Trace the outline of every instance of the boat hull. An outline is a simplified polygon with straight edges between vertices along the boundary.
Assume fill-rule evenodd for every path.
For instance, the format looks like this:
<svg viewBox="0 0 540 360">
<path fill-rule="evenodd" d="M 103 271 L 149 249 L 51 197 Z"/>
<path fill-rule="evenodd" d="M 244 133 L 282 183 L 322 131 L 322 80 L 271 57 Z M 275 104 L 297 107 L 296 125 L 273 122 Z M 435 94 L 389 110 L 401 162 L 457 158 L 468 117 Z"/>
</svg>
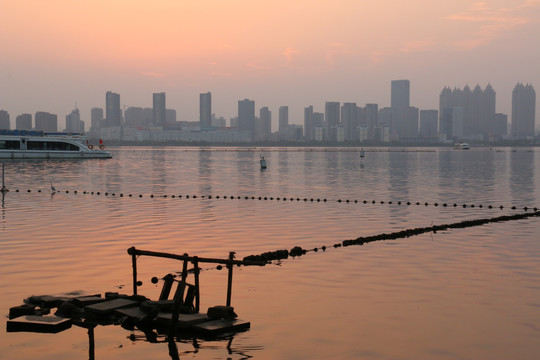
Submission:
<svg viewBox="0 0 540 360">
<path fill-rule="evenodd" d="M 0 159 L 104 159 L 113 158 L 110 152 L 101 150 L 81 151 L 76 152 L 70 151 L 48 151 L 16 150 L 0 150 Z"/>
</svg>

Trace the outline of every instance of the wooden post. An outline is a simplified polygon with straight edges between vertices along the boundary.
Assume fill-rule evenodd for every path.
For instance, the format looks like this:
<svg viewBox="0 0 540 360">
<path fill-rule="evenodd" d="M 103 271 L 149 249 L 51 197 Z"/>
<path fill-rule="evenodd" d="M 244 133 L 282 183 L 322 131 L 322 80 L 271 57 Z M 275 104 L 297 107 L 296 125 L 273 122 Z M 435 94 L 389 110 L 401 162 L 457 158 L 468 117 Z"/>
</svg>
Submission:
<svg viewBox="0 0 540 360">
<path fill-rule="evenodd" d="M 133 278 L 133 295 L 137 295 L 137 256 L 135 252 L 133 252 L 132 257 Z M 129 254 L 129 249 L 128 252 Z"/>
<path fill-rule="evenodd" d="M 233 272 L 234 260 L 233 262 L 235 252 L 230 252 L 229 255 L 229 261 L 227 265 L 229 270 L 228 273 L 228 279 L 227 294 L 227 298 L 226 305 L 229 306 L 231 305 L 232 285 L 232 280 Z"/>
<path fill-rule="evenodd" d="M 195 294 L 195 309 L 196 313 L 198 313 L 200 309 L 200 289 L 199 284 L 200 286 L 199 279 L 199 270 L 200 272 L 198 261 L 198 257 L 195 256 L 193 259 L 194 270 Z"/>
<path fill-rule="evenodd" d="M 185 282 L 187 278 L 188 262 L 188 258 L 187 260 L 188 255 L 187 253 L 183 255 L 187 258 L 183 261 L 182 277 L 181 275 L 181 278 L 183 282 Z"/>
</svg>

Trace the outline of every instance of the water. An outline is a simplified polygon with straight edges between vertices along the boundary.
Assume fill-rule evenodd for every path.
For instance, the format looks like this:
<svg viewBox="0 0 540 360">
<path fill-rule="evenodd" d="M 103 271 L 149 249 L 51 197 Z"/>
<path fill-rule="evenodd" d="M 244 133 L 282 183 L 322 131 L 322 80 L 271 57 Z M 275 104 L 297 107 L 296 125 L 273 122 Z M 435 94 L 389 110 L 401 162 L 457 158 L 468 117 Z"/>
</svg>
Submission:
<svg viewBox="0 0 540 360">
<path fill-rule="evenodd" d="M 456 150 L 429 148 L 368 148 L 362 160 L 358 149 L 234 148 L 121 148 L 113 149 L 113 160 L 5 162 L 6 193 L 0 211 L 0 312 L 7 321 L 8 310 L 30 295 L 78 293 L 87 294 L 111 292 L 131 293 L 131 259 L 125 250 L 132 246 L 147 250 L 223 258 L 235 250 L 237 258 L 297 246 L 320 251 L 265 267 L 242 267 L 235 271 L 231 302 L 240 318 L 251 321 L 251 330 L 235 335 L 232 341 L 185 341 L 176 343 L 181 359 L 299 359 L 532 359 L 540 352 L 540 272 L 539 217 L 496 223 L 350 247 L 332 247 L 344 240 L 407 229 L 524 212 L 540 206 L 540 150 L 521 148 Z M 88 359 L 91 345 L 86 330 L 75 326 L 58 334 L 6 333 L 6 321 L 0 322 L 2 359 Z M 141 332 L 130 332 L 118 326 L 100 326 L 95 329 L 95 359 L 127 359 L 170 358 L 167 342 L 148 343 Z M 141 294 L 157 299 L 161 285 L 153 285 L 149 278 L 180 270 L 178 262 L 141 257 L 138 262 Z M 201 309 L 226 302 L 226 273 L 208 265 L 201 275 Z M 261 172 L 259 159 L 264 154 L 268 168 Z M 58 191 L 51 195 L 49 180 Z"/>
</svg>

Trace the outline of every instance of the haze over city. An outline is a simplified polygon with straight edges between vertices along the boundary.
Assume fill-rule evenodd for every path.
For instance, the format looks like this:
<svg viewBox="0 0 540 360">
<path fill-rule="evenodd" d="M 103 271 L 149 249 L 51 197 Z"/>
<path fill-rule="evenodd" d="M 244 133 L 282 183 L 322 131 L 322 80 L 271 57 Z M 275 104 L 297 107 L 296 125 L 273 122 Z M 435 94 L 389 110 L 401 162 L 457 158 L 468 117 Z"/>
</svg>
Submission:
<svg viewBox="0 0 540 360">
<path fill-rule="evenodd" d="M 199 93 L 212 91 L 212 110 L 216 115 L 231 118 L 238 114 L 238 100 L 246 98 L 254 100 L 257 109 L 267 105 L 276 115 L 279 106 L 288 105 L 290 124 L 303 124 L 303 108 L 313 104 L 315 111 L 324 111 L 325 101 L 355 102 L 362 106 L 367 103 L 377 103 L 381 107 L 390 106 L 390 81 L 397 79 L 409 79 L 411 84 L 411 104 L 421 109 L 438 109 L 440 92 L 446 86 L 459 88 L 491 85 L 497 94 L 497 112 L 511 115 L 511 91 L 519 81 L 540 88 L 540 49 L 537 44 L 540 33 L 540 0 L 457 1 L 445 2 L 383 0 L 375 3 L 360 1 L 203 1 L 71 1 L 65 0 L 37 1 L 22 0 L 16 2 L 0 0 L 3 23 L 0 33 L 0 109 L 7 110 L 13 119 L 19 114 L 46 111 L 57 115 L 62 128 L 65 115 L 78 106 L 82 119 L 89 126 L 91 107 L 105 107 L 105 91 L 120 93 L 122 107 L 136 106 L 152 107 L 152 93 L 163 92 L 167 93 L 167 108 L 176 109 L 178 121 L 198 121 Z"/>
</svg>

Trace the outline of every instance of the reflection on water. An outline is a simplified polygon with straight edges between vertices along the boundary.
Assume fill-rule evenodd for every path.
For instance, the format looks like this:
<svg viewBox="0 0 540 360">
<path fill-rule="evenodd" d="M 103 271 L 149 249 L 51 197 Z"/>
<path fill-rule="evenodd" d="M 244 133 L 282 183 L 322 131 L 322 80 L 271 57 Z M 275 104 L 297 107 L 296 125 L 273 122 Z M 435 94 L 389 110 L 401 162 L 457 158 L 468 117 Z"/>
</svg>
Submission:
<svg viewBox="0 0 540 360">
<path fill-rule="evenodd" d="M 540 352 L 539 278 L 540 245 L 536 238 L 540 228 L 537 218 L 431 233 L 404 239 L 340 248 L 330 246 L 343 240 L 413 228 L 509 214 L 540 206 L 537 149 L 516 149 L 455 151 L 448 149 L 367 149 L 362 160 L 358 148 L 320 149 L 152 148 L 114 148 L 112 159 L 95 161 L 5 161 L 6 184 L 10 191 L 2 198 L 0 237 L 0 311 L 5 315 L 25 297 L 42 294 L 130 292 L 131 266 L 127 248 L 134 246 L 151 250 L 221 258 L 234 250 L 239 257 L 298 246 L 309 250 L 326 244 L 328 249 L 262 268 L 241 268 L 235 275 L 233 293 L 234 310 L 253 325 L 249 331 L 236 335 L 228 350 L 227 341 L 175 342 L 180 358 L 212 359 L 216 358 L 321 359 L 428 359 L 451 358 L 490 359 L 530 359 Z M 162 337 L 155 343 L 143 341 L 144 333 L 134 330 L 129 337 L 119 326 L 98 327 L 94 333 L 95 347 L 90 346 L 87 330 L 76 327 L 57 335 L 5 333 L 5 321 L 0 324 L 2 357 L 22 359 L 82 358 L 92 349 L 96 359 L 143 359 L 169 356 L 169 347 Z M 202 309 L 224 303 L 224 271 L 206 269 L 201 296 Z M 178 270 L 175 264 L 141 260 L 141 293 L 151 298 L 159 297 L 159 289 L 148 280 L 153 276 Z M 258 158 L 263 152 L 269 168 L 261 172 Z M 51 196 L 49 180 L 60 190 Z"/>
</svg>

